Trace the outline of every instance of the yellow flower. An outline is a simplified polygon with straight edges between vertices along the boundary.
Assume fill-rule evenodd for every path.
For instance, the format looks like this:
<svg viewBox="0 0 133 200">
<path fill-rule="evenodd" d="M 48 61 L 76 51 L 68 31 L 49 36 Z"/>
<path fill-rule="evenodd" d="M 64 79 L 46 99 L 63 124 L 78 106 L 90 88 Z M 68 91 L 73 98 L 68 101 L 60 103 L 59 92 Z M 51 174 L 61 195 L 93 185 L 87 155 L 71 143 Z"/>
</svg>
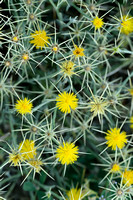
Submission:
<svg viewBox="0 0 133 200">
<path fill-rule="evenodd" d="M 28 164 L 30 164 L 33 169 L 34 167 L 35 172 L 39 173 L 40 172 L 42 168 L 40 167 L 44 164 L 43 163 L 40 159 L 34 158 L 30 160 L 28 160 Z"/>
<path fill-rule="evenodd" d="M 69 113 L 72 111 L 70 110 L 75 110 L 77 108 L 78 104 L 78 102 L 77 104 L 78 100 L 76 96 L 77 95 L 75 95 L 72 93 L 67 93 L 64 91 L 63 93 L 59 94 L 57 98 L 56 97 L 57 104 L 56 102 L 56 107 L 60 109 L 60 110 L 65 113 Z"/>
<path fill-rule="evenodd" d="M 17 43 L 19 40 L 18 36 L 13 36 L 12 39 L 12 41 Z"/>
<path fill-rule="evenodd" d="M 56 158 L 58 158 L 62 165 L 67 164 L 67 165 L 71 164 L 75 162 L 79 156 L 77 155 L 78 153 L 78 147 L 74 145 L 76 144 L 65 142 L 67 143 L 63 142 L 63 145 L 61 145 L 57 148 L 56 153 Z"/>
<path fill-rule="evenodd" d="M 36 157 L 36 148 L 34 146 L 34 141 L 26 139 L 27 140 L 23 141 L 19 144 L 19 148 L 20 152 L 21 153 L 24 160 L 28 160 L 34 158 L 35 155 Z"/>
<path fill-rule="evenodd" d="M 33 106 L 31 102 L 29 102 L 31 101 L 26 98 L 25 97 L 22 101 L 21 99 L 16 101 L 18 102 L 15 104 L 15 108 L 18 112 L 19 113 L 23 115 L 24 114 L 31 113 L 32 108 Z"/>
<path fill-rule="evenodd" d="M 132 97 L 133 97 L 133 88 L 128 89 L 129 92 Z"/>
<path fill-rule="evenodd" d="M 104 24 L 103 19 L 99 18 L 100 17 L 95 17 L 92 22 L 96 30 L 100 28 L 102 28 L 103 24 Z"/>
<path fill-rule="evenodd" d="M 115 163 L 112 165 L 111 172 L 114 173 L 119 172 L 120 171 L 120 167 L 119 164 Z"/>
<path fill-rule="evenodd" d="M 129 171 L 125 170 L 125 172 L 123 174 L 123 183 L 127 185 L 128 186 L 132 185 L 133 183 L 133 170 L 127 170 Z"/>
<path fill-rule="evenodd" d="M 74 49 L 73 53 L 76 57 L 80 57 L 84 56 L 84 49 L 80 47 L 79 48 L 76 44 L 75 47 L 75 51 Z"/>
<path fill-rule="evenodd" d="M 131 125 L 130 126 L 133 130 L 133 116 L 131 116 L 130 121 Z"/>
<path fill-rule="evenodd" d="M 83 196 L 81 189 L 74 188 L 70 189 L 67 193 L 68 199 L 66 200 L 81 200 L 81 199 Z"/>
<path fill-rule="evenodd" d="M 103 99 L 99 98 L 96 96 L 94 96 L 92 101 L 89 102 L 90 111 L 94 113 L 93 114 L 94 117 L 98 115 L 105 115 L 105 111 L 108 105 L 108 102 L 104 101 Z"/>
<path fill-rule="evenodd" d="M 74 66 L 75 64 L 71 61 L 66 61 L 62 63 L 62 66 L 60 66 L 61 70 L 61 73 L 63 73 L 65 78 L 66 77 L 68 76 L 69 77 L 73 75 L 74 73 L 75 75 L 74 71 L 75 67 Z"/>
<path fill-rule="evenodd" d="M 59 50 L 59 46 L 56 44 L 52 46 L 52 52 L 57 53 Z"/>
<path fill-rule="evenodd" d="M 18 166 L 21 162 L 23 159 L 22 155 L 18 152 L 15 152 L 15 151 L 9 154 L 9 162 L 11 162 L 11 165 Z"/>
<path fill-rule="evenodd" d="M 44 30 L 41 31 L 41 30 L 37 31 L 33 32 L 35 33 L 31 33 L 31 35 L 34 39 L 29 42 L 35 45 L 37 49 L 41 48 L 41 51 L 43 47 L 48 46 L 49 41 L 48 40 L 50 37 L 49 38 Z"/>
<path fill-rule="evenodd" d="M 22 58 L 23 61 L 25 62 L 29 60 L 29 54 L 27 53 L 23 53 Z"/>
<path fill-rule="evenodd" d="M 108 135 L 104 138 L 108 141 L 105 143 L 109 146 L 107 147 L 112 147 L 112 150 L 116 150 L 116 146 L 117 147 L 121 149 L 126 145 L 124 144 L 128 142 L 127 141 L 126 136 L 127 138 L 126 133 L 125 131 L 124 133 L 124 131 L 120 133 L 120 129 L 119 128 L 115 128 L 107 131 L 109 132 L 105 134 Z"/>
<path fill-rule="evenodd" d="M 123 19 L 121 23 L 121 33 L 123 33 L 127 35 L 133 32 L 133 18 L 127 16 L 123 16 Z"/>
</svg>

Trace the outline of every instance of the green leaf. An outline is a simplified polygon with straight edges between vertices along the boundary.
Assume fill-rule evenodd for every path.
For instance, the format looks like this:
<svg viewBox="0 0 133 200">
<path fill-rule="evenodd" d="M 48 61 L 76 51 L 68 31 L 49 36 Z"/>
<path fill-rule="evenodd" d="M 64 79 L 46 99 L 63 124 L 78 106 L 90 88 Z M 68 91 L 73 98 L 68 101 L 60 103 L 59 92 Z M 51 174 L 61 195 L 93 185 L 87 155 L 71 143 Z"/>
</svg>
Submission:
<svg viewBox="0 0 133 200">
<path fill-rule="evenodd" d="M 40 182 L 43 184 L 45 181 L 47 176 L 46 173 L 45 174 L 42 170 L 40 177 Z"/>
<path fill-rule="evenodd" d="M 35 187 L 32 182 L 26 181 L 23 186 L 23 190 L 26 191 L 35 191 Z"/>
<path fill-rule="evenodd" d="M 42 200 L 42 196 L 43 197 L 47 194 L 42 191 L 38 191 L 37 194 L 38 200 Z M 45 197 L 45 199 L 46 199 L 46 198 Z"/>
</svg>

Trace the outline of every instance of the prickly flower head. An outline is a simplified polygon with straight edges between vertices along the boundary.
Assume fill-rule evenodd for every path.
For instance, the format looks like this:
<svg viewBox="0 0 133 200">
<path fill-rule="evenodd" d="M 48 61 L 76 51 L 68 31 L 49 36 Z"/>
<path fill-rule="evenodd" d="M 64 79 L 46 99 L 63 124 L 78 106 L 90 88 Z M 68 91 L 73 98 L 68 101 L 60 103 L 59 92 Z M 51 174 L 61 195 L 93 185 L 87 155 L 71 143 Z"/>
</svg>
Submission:
<svg viewBox="0 0 133 200">
<path fill-rule="evenodd" d="M 70 110 L 75 110 L 77 108 L 78 104 L 78 100 L 76 96 L 77 95 L 75 95 L 72 93 L 68 93 L 64 91 L 63 93 L 59 94 L 57 98 L 56 97 L 57 104 L 56 102 L 56 107 L 60 109 L 60 110 L 65 113 L 69 113 L 72 111 Z"/>
<path fill-rule="evenodd" d="M 51 37 L 48 37 L 45 30 L 41 30 L 37 31 L 37 30 L 33 33 L 31 33 L 31 37 L 34 39 L 29 42 L 35 45 L 33 46 L 36 46 L 37 49 L 41 48 L 42 51 L 42 48 L 45 48 L 43 47 L 48 46 L 49 42 L 48 39 Z"/>
<path fill-rule="evenodd" d="M 82 190 L 80 189 L 75 188 L 71 188 L 67 193 L 68 199 L 66 200 L 81 200 L 81 199 L 83 196 Z"/>
<path fill-rule="evenodd" d="M 116 150 L 116 148 L 122 149 L 125 145 L 127 142 L 127 137 L 126 132 L 122 131 L 121 133 L 119 128 L 113 128 L 115 129 L 110 128 L 112 129 L 107 131 L 105 139 L 107 140 L 106 144 L 109 145 L 107 146 L 112 148 L 112 150 Z"/>
<path fill-rule="evenodd" d="M 66 164 L 68 165 L 73 163 L 77 160 L 78 156 L 78 147 L 74 145 L 76 144 L 65 142 L 67 143 L 63 142 L 63 146 L 61 143 L 59 146 L 56 151 L 56 158 L 58 158 L 62 165 Z"/>
<path fill-rule="evenodd" d="M 127 35 L 133 32 L 133 17 L 123 16 L 123 19 L 121 23 L 121 33 L 123 33 Z"/>
</svg>

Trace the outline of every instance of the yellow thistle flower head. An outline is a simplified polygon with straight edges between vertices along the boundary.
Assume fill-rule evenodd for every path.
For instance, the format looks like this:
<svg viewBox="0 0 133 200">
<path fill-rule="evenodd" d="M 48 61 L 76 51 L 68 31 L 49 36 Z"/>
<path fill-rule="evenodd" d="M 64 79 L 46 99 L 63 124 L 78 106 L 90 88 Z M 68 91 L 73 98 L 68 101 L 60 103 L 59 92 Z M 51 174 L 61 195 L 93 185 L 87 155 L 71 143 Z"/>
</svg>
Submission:
<svg viewBox="0 0 133 200">
<path fill-rule="evenodd" d="M 15 104 L 15 108 L 17 111 L 19 113 L 23 115 L 29 113 L 31 113 L 33 105 L 31 104 L 33 103 L 29 102 L 31 101 L 26 98 L 22 99 L 24 100 L 21 99 L 16 101 L 18 102 Z"/>
<path fill-rule="evenodd" d="M 21 152 L 14 151 L 13 152 L 9 154 L 9 162 L 11 162 L 11 165 L 16 166 L 20 166 L 18 165 L 22 162 L 23 158 L 21 154 L 19 153 Z"/>
<path fill-rule="evenodd" d="M 96 30 L 102 28 L 104 24 L 103 19 L 100 18 L 96 16 L 93 20 L 92 22 Z"/>
<path fill-rule="evenodd" d="M 68 76 L 69 77 L 73 75 L 74 73 L 75 75 L 74 71 L 75 67 L 74 66 L 75 64 L 71 61 L 65 61 L 65 63 L 64 61 L 60 67 L 61 69 L 61 74 L 62 72 L 65 78 Z"/>
<path fill-rule="evenodd" d="M 51 37 L 48 37 L 45 30 L 41 30 L 43 31 L 40 30 L 38 31 L 33 32 L 35 33 L 31 33 L 31 37 L 34 39 L 29 42 L 35 45 L 33 46 L 36 46 L 37 49 L 41 48 L 41 51 L 43 47 L 44 49 L 46 45 L 47 47 L 49 42 L 48 39 Z"/>
<path fill-rule="evenodd" d="M 125 186 L 129 186 L 133 184 L 133 170 L 125 170 L 125 172 L 123 174 L 123 183 L 127 185 Z"/>
<path fill-rule="evenodd" d="M 23 53 L 22 55 L 22 59 L 25 63 L 26 62 L 29 60 L 29 54 L 27 53 Z"/>
<path fill-rule="evenodd" d="M 68 165 L 73 163 L 78 160 L 76 159 L 80 156 L 76 155 L 78 154 L 78 147 L 74 145 L 76 144 L 65 142 L 67 143 L 63 142 L 63 145 L 59 145 L 59 146 L 56 151 L 56 158 L 58 158 L 62 165 L 66 164 Z"/>
<path fill-rule="evenodd" d="M 67 193 L 68 199 L 66 200 L 81 200 L 81 199 L 83 196 L 81 189 L 73 188 L 71 188 Z"/>
<path fill-rule="evenodd" d="M 12 37 L 12 41 L 17 43 L 19 40 L 18 36 L 16 35 Z"/>
<path fill-rule="evenodd" d="M 129 92 L 132 97 L 133 97 L 133 88 L 128 89 Z"/>
<path fill-rule="evenodd" d="M 133 32 L 133 18 L 128 16 L 123 16 L 123 19 L 121 23 L 121 33 L 123 33 L 127 35 Z"/>
<path fill-rule="evenodd" d="M 116 150 L 117 146 L 119 149 L 122 149 L 125 145 L 127 142 L 126 136 L 126 132 L 122 131 L 124 132 L 120 132 L 120 129 L 119 128 L 115 128 L 107 131 L 105 139 L 107 140 L 106 144 L 109 145 L 107 146 L 112 148 L 112 150 Z"/>
<path fill-rule="evenodd" d="M 60 110 L 65 113 L 69 113 L 72 111 L 70 110 L 75 110 L 77 108 L 78 104 L 78 100 L 76 96 L 77 95 L 75 95 L 72 93 L 67 93 L 65 90 L 63 93 L 59 94 L 57 98 L 56 97 L 57 104 L 56 102 L 56 107 L 60 109 Z"/>
<path fill-rule="evenodd" d="M 114 173 L 121 171 L 120 170 L 120 165 L 116 163 L 114 163 L 111 168 L 111 172 Z"/>
<path fill-rule="evenodd" d="M 131 116 L 130 121 L 130 125 L 131 123 L 130 128 L 132 128 L 133 130 L 133 116 Z"/>
<path fill-rule="evenodd" d="M 59 48 L 58 44 L 54 44 L 53 46 L 52 44 L 52 52 L 54 53 L 58 53 L 59 49 Z"/>
<path fill-rule="evenodd" d="M 31 167 L 34 168 L 35 172 L 39 173 L 41 171 L 41 167 L 43 164 L 43 163 L 40 159 L 36 158 L 35 158 L 28 160 L 28 165 L 29 163 Z"/>
<path fill-rule="evenodd" d="M 104 101 L 103 99 L 99 98 L 96 96 L 94 96 L 92 101 L 89 102 L 90 111 L 94 113 L 93 114 L 94 117 L 98 115 L 104 115 L 105 113 L 105 111 L 108 105 L 108 102 Z"/>
<path fill-rule="evenodd" d="M 21 142 L 19 145 L 19 150 L 22 155 L 23 159 L 26 160 L 33 159 L 36 155 L 36 148 L 33 146 L 35 145 L 33 140 L 30 140 L 26 139 L 26 140 Z"/>
<path fill-rule="evenodd" d="M 75 47 L 75 51 L 74 49 L 73 54 L 77 57 L 81 57 L 85 56 L 84 53 L 84 48 L 78 47 L 76 44 Z"/>
</svg>

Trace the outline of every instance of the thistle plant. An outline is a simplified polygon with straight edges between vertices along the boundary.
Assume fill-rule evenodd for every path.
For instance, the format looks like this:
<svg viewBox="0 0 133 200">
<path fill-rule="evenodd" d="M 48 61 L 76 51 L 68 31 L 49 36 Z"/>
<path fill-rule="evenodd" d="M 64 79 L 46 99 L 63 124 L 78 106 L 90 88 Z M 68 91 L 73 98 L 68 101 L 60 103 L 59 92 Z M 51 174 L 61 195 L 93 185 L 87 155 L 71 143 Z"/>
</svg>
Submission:
<svg viewBox="0 0 133 200">
<path fill-rule="evenodd" d="M 0 2 L 0 175 L 0 199 L 51 200 L 133 200 L 133 93 L 133 74 L 132 69 L 133 65 L 133 5 L 132 1 L 123 0 L 119 1 L 111 0 L 4 0 Z"/>
</svg>

